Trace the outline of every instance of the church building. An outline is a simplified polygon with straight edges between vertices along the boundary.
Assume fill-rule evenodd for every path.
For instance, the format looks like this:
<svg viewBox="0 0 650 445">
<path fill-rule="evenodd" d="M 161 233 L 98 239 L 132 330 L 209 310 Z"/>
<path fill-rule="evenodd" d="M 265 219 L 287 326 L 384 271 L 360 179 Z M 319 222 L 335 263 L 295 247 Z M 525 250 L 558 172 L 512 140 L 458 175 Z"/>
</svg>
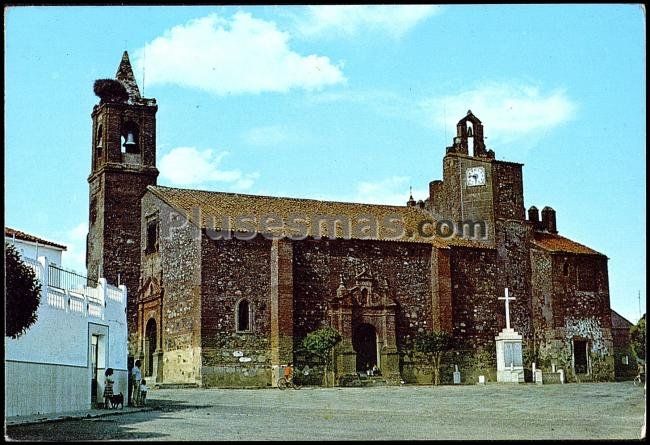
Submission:
<svg viewBox="0 0 650 445">
<path fill-rule="evenodd" d="M 533 361 L 544 372 L 563 368 L 567 382 L 614 379 L 611 317 L 606 256 L 559 234 L 553 208 L 524 207 L 522 163 L 501 161 L 485 144 L 483 123 L 470 111 L 458 122 L 456 136 L 443 153 L 443 178 L 430 182 L 428 199 L 416 202 L 411 196 L 404 206 L 366 204 L 261 196 L 157 186 L 156 149 L 156 100 L 141 97 L 126 51 L 114 78 L 95 81 L 95 92 L 101 100 L 92 110 L 92 158 L 87 259 L 89 278 L 125 283 L 128 293 L 129 354 L 144 363 L 144 374 L 157 383 L 223 387 L 263 387 L 273 385 L 274 368 L 292 362 L 298 368 L 320 369 L 301 349 L 301 341 L 309 332 L 330 325 L 343 336 L 335 351 L 335 372 L 338 379 L 377 365 L 387 383 L 430 383 L 428 367 L 413 352 L 412 341 L 420 331 L 446 331 L 454 337 L 455 348 L 443 371 L 443 382 L 457 364 L 465 382 L 494 368 L 495 338 L 506 323 L 502 297 L 507 287 L 512 297 L 509 312 L 510 324 L 523 338 L 523 365 L 528 369 Z"/>
</svg>

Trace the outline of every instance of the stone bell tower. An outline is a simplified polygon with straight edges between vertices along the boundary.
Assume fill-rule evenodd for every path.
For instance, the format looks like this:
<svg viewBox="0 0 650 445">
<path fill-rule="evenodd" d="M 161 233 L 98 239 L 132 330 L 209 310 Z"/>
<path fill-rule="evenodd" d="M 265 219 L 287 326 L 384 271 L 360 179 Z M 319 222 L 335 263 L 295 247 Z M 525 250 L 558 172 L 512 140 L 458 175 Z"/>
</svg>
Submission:
<svg viewBox="0 0 650 445">
<path fill-rule="evenodd" d="M 101 100 L 92 109 L 92 163 L 89 178 L 89 231 L 87 240 L 86 263 L 89 278 L 93 280 L 104 277 L 112 284 L 125 284 L 128 292 L 127 313 L 128 330 L 131 336 L 137 332 L 135 328 L 137 313 L 135 299 L 139 284 L 141 252 L 141 199 L 148 185 L 155 185 L 158 173 L 156 166 L 156 100 L 141 97 L 132 69 L 128 55 L 125 50 L 114 79 L 102 79 L 95 81 L 94 92 Z"/>
</svg>

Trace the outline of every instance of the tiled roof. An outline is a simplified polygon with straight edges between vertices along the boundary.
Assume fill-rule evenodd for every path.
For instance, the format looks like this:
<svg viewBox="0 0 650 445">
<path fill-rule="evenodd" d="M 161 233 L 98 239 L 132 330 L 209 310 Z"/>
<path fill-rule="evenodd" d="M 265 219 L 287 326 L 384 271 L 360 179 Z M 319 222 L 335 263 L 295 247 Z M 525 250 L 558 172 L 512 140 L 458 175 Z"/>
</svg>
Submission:
<svg viewBox="0 0 650 445">
<path fill-rule="evenodd" d="M 562 252 L 579 254 L 600 255 L 604 255 L 586 246 L 559 235 L 546 232 L 539 232 L 535 231 L 533 244 L 534 244 L 545 250 L 552 252 Z"/>
<path fill-rule="evenodd" d="M 321 216 L 351 221 L 351 230 L 349 234 L 344 233 L 340 223 L 336 225 L 336 237 L 359 239 L 368 239 L 428 243 L 440 248 L 445 248 L 450 243 L 435 237 L 420 236 L 417 225 L 422 221 L 431 219 L 430 215 L 422 209 L 415 207 L 367 204 L 252 195 L 173 188 L 160 186 L 149 186 L 148 190 L 172 206 L 191 216 L 196 209 L 201 209 L 201 227 L 213 227 L 208 222 L 208 217 L 214 217 L 216 229 L 226 228 L 222 217 L 229 216 L 234 229 L 246 227 L 235 223 L 236 217 L 248 217 L 256 221 L 256 232 L 269 232 L 286 236 L 296 235 L 296 224 L 286 223 L 294 218 L 303 218 L 308 229 L 306 234 L 310 236 L 319 235 L 325 237 L 332 237 L 326 223 L 321 224 L 320 234 L 310 226 Z M 275 223 L 265 225 L 272 230 L 264 230 L 261 221 L 268 216 L 275 216 L 285 223 L 282 229 L 272 227 Z M 359 226 L 368 227 L 363 218 L 377 221 L 377 230 L 372 230 L 372 235 L 366 231 L 359 233 Z M 397 222 L 385 224 L 388 217 L 395 217 Z M 395 236 L 396 228 L 402 228 L 400 236 Z"/>
<path fill-rule="evenodd" d="M 54 247 L 64 250 L 67 250 L 67 246 L 50 241 L 49 241 L 33 235 L 28 234 L 24 232 L 7 227 L 5 227 L 5 238 L 14 238 L 25 241 L 37 243 Z"/>
<path fill-rule="evenodd" d="M 611 314 L 612 328 L 619 328 L 628 329 L 632 327 L 633 325 L 634 324 L 622 316 L 612 309 Z"/>
</svg>

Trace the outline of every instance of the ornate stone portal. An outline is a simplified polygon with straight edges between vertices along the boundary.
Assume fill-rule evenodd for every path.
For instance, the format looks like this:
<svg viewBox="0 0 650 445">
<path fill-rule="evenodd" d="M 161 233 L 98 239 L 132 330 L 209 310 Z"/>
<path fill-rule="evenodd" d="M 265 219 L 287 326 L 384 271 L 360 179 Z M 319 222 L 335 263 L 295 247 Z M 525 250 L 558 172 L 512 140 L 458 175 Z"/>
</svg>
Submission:
<svg viewBox="0 0 650 445">
<path fill-rule="evenodd" d="M 364 372 L 376 364 L 387 382 L 396 384 L 400 381 L 398 352 L 396 345 L 395 319 L 397 304 L 389 295 L 387 281 L 379 283 L 365 267 L 355 278 L 353 287 L 345 287 L 342 276 L 336 297 L 329 301 L 327 312 L 331 327 L 335 328 L 343 338 L 335 351 L 334 367 L 337 378 L 343 375 Z"/>
<path fill-rule="evenodd" d="M 159 281 L 154 277 L 149 277 L 143 281 L 137 293 L 138 303 L 137 308 L 138 324 L 139 328 L 138 333 L 138 350 L 134 357 L 141 360 L 143 375 L 151 380 L 151 384 L 158 382 L 162 382 L 163 378 L 162 327 L 162 302 L 164 290 Z"/>
</svg>

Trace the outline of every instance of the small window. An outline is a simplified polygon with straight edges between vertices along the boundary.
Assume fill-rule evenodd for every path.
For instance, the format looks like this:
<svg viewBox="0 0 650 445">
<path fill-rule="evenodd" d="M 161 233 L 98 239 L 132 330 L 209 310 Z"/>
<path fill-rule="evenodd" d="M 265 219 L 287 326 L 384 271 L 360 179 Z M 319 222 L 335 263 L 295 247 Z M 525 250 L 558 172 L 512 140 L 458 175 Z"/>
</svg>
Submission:
<svg viewBox="0 0 650 445">
<path fill-rule="evenodd" d="M 629 359 L 628 355 L 623 355 L 622 358 L 622 364 L 624 365 L 628 365 L 629 363 Z"/>
<path fill-rule="evenodd" d="M 145 252 L 149 253 L 158 252 L 158 220 L 154 220 L 147 223 L 147 232 Z"/>
<path fill-rule="evenodd" d="M 243 299 L 239 302 L 237 306 L 237 318 L 236 323 L 238 332 L 247 332 L 251 331 L 251 306 L 248 300 Z"/>
<path fill-rule="evenodd" d="M 569 267 L 568 262 L 564 262 L 563 268 L 563 272 L 564 276 L 568 276 L 569 272 Z"/>
</svg>

